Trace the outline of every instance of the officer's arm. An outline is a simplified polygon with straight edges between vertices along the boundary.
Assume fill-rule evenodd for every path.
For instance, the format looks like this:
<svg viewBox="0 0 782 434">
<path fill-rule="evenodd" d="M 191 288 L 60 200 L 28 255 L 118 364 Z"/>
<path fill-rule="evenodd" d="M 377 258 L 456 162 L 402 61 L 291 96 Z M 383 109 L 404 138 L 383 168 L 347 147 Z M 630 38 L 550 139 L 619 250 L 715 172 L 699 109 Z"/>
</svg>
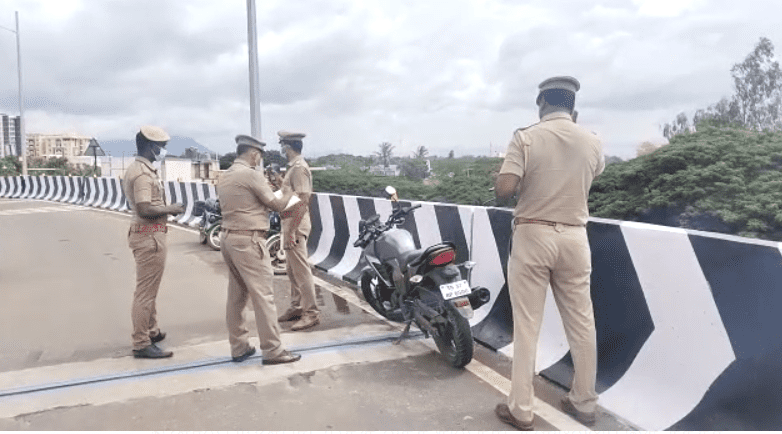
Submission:
<svg viewBox="0 0 782 434">
<path fill-rule="evenodd" d="M 135 204 L 138 211 L 139 216 L 149 219 L 155 219 L 169 214 L 176 215 L 184 212 L 184 206 L 181 204 L 174 204 L 167 206 L 154 206 L 149 202 L 141 202 Z"/>
<path fill-rule="evenodd" d="M 250 189 L 262 203 L 274 211 L 281 212 L 287 205 L 293 193 L 289 187 L 283 185 L 282 192 L 282 197 L 278 199 L 274 195 L 268 182 L 264 176 L 257 172 L 253 175 L 253 179 L 250 184 Z"/>
<path fill-rule="evenodd" d="M 510 173 L 500 173 L 495 182 L 495 194 L 498 199 L 503 200 L 509 199 L 516 194 L 520 179 L 518 175 Z"/>
</svg>

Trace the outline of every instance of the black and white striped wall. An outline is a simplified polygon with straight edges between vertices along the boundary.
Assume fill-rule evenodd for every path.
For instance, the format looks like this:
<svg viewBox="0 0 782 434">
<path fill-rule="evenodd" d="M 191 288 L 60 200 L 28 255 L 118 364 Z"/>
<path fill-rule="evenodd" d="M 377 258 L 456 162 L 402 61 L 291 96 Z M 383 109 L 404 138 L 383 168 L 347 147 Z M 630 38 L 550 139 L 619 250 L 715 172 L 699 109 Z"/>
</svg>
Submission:
<svg viewBox="0 0 782 434">
<path fill-rule="evenodd" d="M 751 430 L 782 430 L 782 243 L 770 242 L 646 224 L 591 218 L 587 228 L 593 257 L 592 292 L 596 318 L 599 356 L 598 389 L 601 405 L 646 429 L 713 430 L 728 428 Z M 503 209 L 424 203 L 405 224 L 420 248 L 446 239 L 455 242 L 459 250 L 457 261 L 470 259 L 476 262 L 471 284 L 489 287 L 493 301 L 479 309 L 471 322 L 476 340 L 512 356 L 512 316 L 505 274 L 511 230 L 511 212 Z M 312 264 L 330 274 L 355 283 L 364 264 L 359 263 L 360 251 L 352 245 L 358 235 L 358 221 L 378 212 L 384 220 L 392 210 L 388 200 L 316 194 L 311 203 L 313 230 L 308 245 Z M 567 388 L 572 378 L 572 362 L 560 317 L 549 292 L 537 358 L 538 372 Z"/>
<path fill-rule="evenodd" d="M 782 430 L 782 244 L 675 228 L 592 218 L 587 226 L 592 254 L 592 295 L 595 311 L 599 352 L 598 391 L 603 406 L 647 430 L 675 429 L 680 430 Z M 456 243 L 459 262 L 469 259 L 477 263 L 470 283 L 489 288 L 493 301 L 477 310 L 472 322 L 474 337 L 485 345 L 512 356 L 512 316 L 505 274 L 511 230 L 511 213 L 503 209 L 424 203 L 405 224 L 420 248 L 445 240 Z M 388 200 L 317 193 L 311 201 L 312 231 L 308 244 L 311 262 L 320 270 L 355 284 L 362 268 L 359 249 L 352 247 L 358 232 L 358 221 L 377 213 L 384 219 L 392 212 Z M 0 197 L 49 200 L 128 211 L 120 180 L 111 178 L 35 177 L 0 177 Z M 551 298 L 546 305 L 537 358 L 537 371 L 567 388 L 572 378 L 572 363 L 560 318 Z M 181 224 L 196 225 L 199 218 L 192 216 L 193 202 L 217 196 L 212 184 L 170 182 L 165 187 L 167 202 L 184 202 L 187 211 L 171 219 Z"/>
</svg>

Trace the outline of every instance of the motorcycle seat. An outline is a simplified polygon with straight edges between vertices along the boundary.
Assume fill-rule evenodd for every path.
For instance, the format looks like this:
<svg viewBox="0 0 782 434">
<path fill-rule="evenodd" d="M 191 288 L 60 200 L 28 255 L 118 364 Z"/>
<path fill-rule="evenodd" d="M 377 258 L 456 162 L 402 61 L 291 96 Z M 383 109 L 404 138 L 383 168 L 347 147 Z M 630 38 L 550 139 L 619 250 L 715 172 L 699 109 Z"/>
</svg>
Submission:
<svg viewBox="0 0 782 434">
<path fill-rule="evenodd" d="M 403 272 L 407 270 L 407 268 L 411 266 L 411 263 L 417 260 L 420 260 L 421 255 L 425 252 L 426 249 L 416 249 L 418 250 L 413 250 L 403 255 L 402 260 L 402 266 Z"/>
<path fill-rule="evenodd" d="M 416 268 L 423 264 L 424 261 L 432 254 L 439 250 L 450 248 L 455 250 L 455 245 L 449 241 L 444 242 L 433 245 L 425 249 L 420 249 L 409 253 L 404 259 L 406 266 Z"/>
</svg>

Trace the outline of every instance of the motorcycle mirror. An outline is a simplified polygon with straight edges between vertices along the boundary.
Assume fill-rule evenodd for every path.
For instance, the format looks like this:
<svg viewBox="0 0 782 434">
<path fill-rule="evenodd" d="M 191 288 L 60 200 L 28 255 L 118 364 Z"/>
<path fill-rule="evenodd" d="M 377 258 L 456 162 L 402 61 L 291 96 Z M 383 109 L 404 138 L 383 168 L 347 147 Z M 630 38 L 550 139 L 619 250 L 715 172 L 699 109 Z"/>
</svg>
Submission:
<svg viewBox="0 0 782 434">
<path fill-rule="evenodd" d="M 392 186 L 388 186 L 385 188 L 385 192 L 387 196 L 392 202 L 396 202 L 398 201 L 398 197 L 396 189 Z"/>
<path fill-rule="evenodd" d="M 367 223 L 363 220 L 360 220 L 358 225 L 359 231 L 359 232 L 363 232 L 365 228 L 366 224 Z"/>
</svg>

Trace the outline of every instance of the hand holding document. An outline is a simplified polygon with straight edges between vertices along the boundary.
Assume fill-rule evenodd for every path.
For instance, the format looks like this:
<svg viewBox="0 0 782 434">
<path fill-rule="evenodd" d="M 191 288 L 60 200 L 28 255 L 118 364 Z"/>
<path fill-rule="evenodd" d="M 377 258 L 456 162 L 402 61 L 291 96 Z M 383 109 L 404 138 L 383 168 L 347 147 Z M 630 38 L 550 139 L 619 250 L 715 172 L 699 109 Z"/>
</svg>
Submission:
<svg viewBox="0 0 782 434">
<path fill-rule="evenodd" d="M 293 194 L 290 199 L 283 211 L 280 213 L 282 218 L 287 218 L 294 214 L 295 209 L 301 206 L 303 203 L 296 194 Z M 277 199 L 283 198 L 283 194 L 281 190 L 278 190 L 273 193 Z"/>
</svg>

